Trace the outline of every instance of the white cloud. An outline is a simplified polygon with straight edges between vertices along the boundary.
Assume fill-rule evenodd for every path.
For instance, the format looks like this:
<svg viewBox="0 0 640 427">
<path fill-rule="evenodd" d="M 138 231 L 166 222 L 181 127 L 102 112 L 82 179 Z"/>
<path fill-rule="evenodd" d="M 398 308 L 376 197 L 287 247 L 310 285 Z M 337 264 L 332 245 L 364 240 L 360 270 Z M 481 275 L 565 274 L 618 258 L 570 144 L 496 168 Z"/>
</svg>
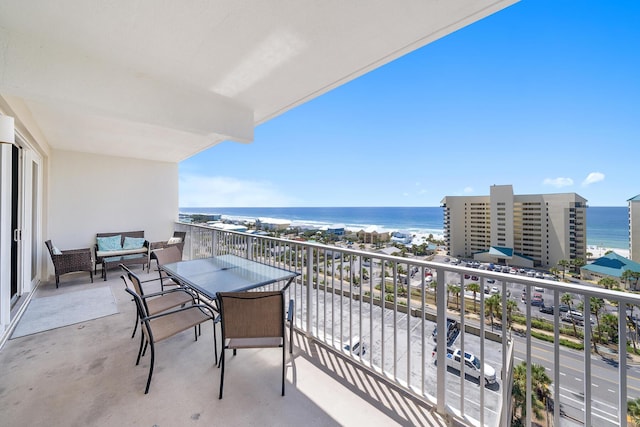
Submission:
<svg viewBox="0 0 640 427">
<path fill-rule="evenodd" d="M 573 185 L 573 180 L 570 178 L 563 177 L 559 177 L 557 178 L 548 178 L 544 179 L 543 184 L 546 185 L 550 185 L 559 188 Z"/>
<path fill-rule="evenodd" d="M 472 193 L 474 191 L 472 187 L 468 186 L 464 188 L 463 192 L 466 193 Z"/>
<path fill-rule="evenodd" d="M 293 200 L 274 186 L 271 182 L 245 181 L 236 178 L 226 177 L 214 177 L 195 175 L 182 175 L 180 182 L 180 195 L 179 206 L 184 207 L 269 207 L 292 206 L 296 205 Z"/>
<path fill-rule="evenodd" d="M 588 174 L 588 175 L 582 183 L 582 186 L 587 186 L 594 183 L 605 180 L 605 176 L 603 173 L 597 172 L 592 172 Z"/>
</svg>

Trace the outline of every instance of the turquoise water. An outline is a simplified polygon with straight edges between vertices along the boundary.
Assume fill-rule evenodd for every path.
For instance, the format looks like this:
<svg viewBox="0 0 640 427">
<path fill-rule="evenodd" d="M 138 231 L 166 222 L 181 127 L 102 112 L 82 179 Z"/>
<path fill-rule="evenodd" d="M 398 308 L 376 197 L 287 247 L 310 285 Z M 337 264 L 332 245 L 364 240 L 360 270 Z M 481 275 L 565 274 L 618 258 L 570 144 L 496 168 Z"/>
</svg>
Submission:
<svg viewBox="0 0 640 427">
<path fill-rule="evenodd" d="M 343 224 L 348 228 L 359 229 L 374 225 L 393 230 L 406 230 L 413 233 L 443 235 L 443 209 L 439 207 L 313 207 L 291 208 L 196 208 L 180 207 L 180 213 L 199 213 L 220 214 L 226 217 L 245 219 L 253 219 L 265 217 L 291 221 L 293 225 L 324 225 Z M 628 249 L 628 207 L 588 207 L 587 212 L 587 244 L 611 248 Z"/>
</svg>

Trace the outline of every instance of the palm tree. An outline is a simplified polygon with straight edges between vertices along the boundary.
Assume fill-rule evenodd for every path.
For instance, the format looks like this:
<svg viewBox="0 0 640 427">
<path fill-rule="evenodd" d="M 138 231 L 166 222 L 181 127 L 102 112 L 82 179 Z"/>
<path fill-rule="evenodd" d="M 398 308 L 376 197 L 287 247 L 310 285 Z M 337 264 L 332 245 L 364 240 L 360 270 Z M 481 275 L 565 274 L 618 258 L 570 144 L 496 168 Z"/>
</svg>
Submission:
<svg viewBox="0 0 640 427">
<path fill-rule="evenodd" d="M 565 278 L 565 274 L 567 267 L 571 266 L 570 265 L 570 263 L 568 260 L 562 259 L 558 261 L 558 266 L 561 267 L 562 275 L 562 279 L 564 282 Z"/>
<path fill-rule="evenodd" d="M 544 404 L 550 395 L 549 387 L 551 383 L 551 380 L 546 373 L 545 368 L 541 365 L 531 364 L 531 383 L 533 392 L 531 398 L 531 406 L 535 417 L 540 418 L 545 407 Z M 527 367 L 525 361 L 514 367 L 512 394 L 514 401 L 512 419 L 521 425 L 526 417 L 526 377 Z M 516 418 L 519 412 L 520 417 Z"/>
<path fill-rule="evenodd" d="M 594 348 L 595 353 L 598 354 L 597 342 L 601 333 L 600 322 L 599 314 L 604 307 L 604 301 L 602 298 L 590 297 L 590 308 L 591 314 L 595 314 L 597 325 L 596 329 L 598 332 L 597 337 L 594 333 L 592 337 Z M 585 319 L 585 321 L 590 321 L 590 319 Z"/>
<path fill-rule="evenodd" d="M 570 311 L 574 310 L 573 309 L 572 307 L 573 301 L 571 295 L 572 294 L 566 293 L 562 295 L 561 300 L 562 303 L 567 305 L 568 306 Z M 573 316 L 571 316 L 574 332 L 574 336 L 578 337 L 577 330 L 575 320 Z"/>
<path fill-rule="evenodd" d="M 629 400 L 627 403 L 627 413 L 631 419 L 635 426 L 640 426 L 640 398 L 633 400 Z"/>
<path fill-rule="evenodd" d="M 485 300 L 485 310 L 489 313 L 491 320 L 491 328 L 493 332 L 494 320 L 494 313 L 499 314 L 501 303 L 500 294 L 493 294 L 489 298 Z"/>
<path fill-rule="evenodd" d="M 598 285 L 602 286 L 607 289 L 610 289 L 617 285 L 618 282 L 614 279 L 610 277 L 604 277 L 598 281 Z"/>
<path fill-rule="evenodd" d="M 571 261 L 571 265 L 575 268 L 575 272 L 578 273 L 580 272 L 580 267 L 584 266 L 586 264 L 583 258 L 578 258 L 580 257 L 576 258 Z"/>
<path fill-rule="evenodd" d="M 449 284 L 448 287 L 448 291 L 455 295 L 456 299 L 456 305 L 458 309 L 460 308 L 459 301 L 460 291 L 461 289 L 459 285 L 457 284 Z"/>
<path fill-rule="evenodd" d="M 622 274 L 621 279 L 629 284 L 631 280 L 635 280 L 634 281 L 633 291 L 637 290 L 637 285 L 638 281 L 640 278 L 640 272 L 638 272 L 631 270 L 625 270 Z"/>
<path fill-rule="evenodd" d="M 506 308 L 507 312 L 507 322 L 509 330 L 511 331 L 511 329 L 513 318 L 513 314 L 514 312 L 518 312 L 518 305 L 516 301 L 512 299 L 508 299 L 507 302 Z"/>
<path fill-rule="evenodd" d="M 550 396 L 550 385 L 552 381 L 547 374 L 544 366 L 537 364 L 532 364 L 531 368 L 532 376 L 532 388 L 540 402 L 547 410 L 547 416 L 548 414 L 548 409 L 549 405 L 547 403 Z M 534 410 L 538 418 L 539 414 Z"/>
<path fill-rule="evenodd" d="M 477 306 L 476 297 L 478 292 L 480 292 L 481 288 L 480 289 L 480 284 L 475 282 L 468 285 L 467 284 L 467 289 L 471 291 L 473 294 L 474 308 L 474 312 L 477 312 Z"/>
<path fill-rule="evenodd" d="M 618 318 L 616 315 L 609 313 L 604 313 L 601 318 L 601 324 L 603 329 L 607 334 L 609 341 L 616 343 L 618 342 Z M 635 340 L 633 343 L 635 351 Z M 631 324 L 630 327 L 634 327 Z"/>
</svg>

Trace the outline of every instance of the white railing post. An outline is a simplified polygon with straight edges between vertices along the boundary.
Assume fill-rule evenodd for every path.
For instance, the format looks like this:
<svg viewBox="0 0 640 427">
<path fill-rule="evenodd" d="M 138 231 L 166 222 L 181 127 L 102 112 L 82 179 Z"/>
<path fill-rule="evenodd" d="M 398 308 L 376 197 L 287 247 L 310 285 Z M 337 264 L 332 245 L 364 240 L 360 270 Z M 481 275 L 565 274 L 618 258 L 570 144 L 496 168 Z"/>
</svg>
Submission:
<svg viewBox="0 0 640 427">
<path fill-rule="evenodd" d="M 438 273 L 436 291 L 437 320 L 438 336 L 441 338 L 437 340 L 437 393 L 437 412 L 444 416 L 446 413 L 445 404 L 446 406 L 446 380 L 447 366 L 445 358 L 446 354 L 447 334 L 446 323 L 447 311 L 445 306 L 446 302 L 445 281 L 445 274 Z M 464 288 L 461 280 L 461 299 L 464 301 Z M 464 302 L 461 310 L 464 312 Z"/>
<path fill-rule="evenodd" d="M 627 329 L 626 314 L 627 304 L 619 304 L 618 311 L 618 344 L 619 348 L 618 379 L 619 385 L 618 394 L 619 400 L 618 421 L 620 425 L 625 425 L 622 420 L 626 420 L 627 414 L 627 373 L 625 368 L 627 357 Z"/>
<path fill-rule="evenodd" d="M 247 259 L 254 260 L 253 245 L 253 238 L 251 237 L 247 237 L 246 240 L 246 252 L 247 250 L 246 257 Z"/>
<path fill-rule="evenodd" d="M 306 295 L 307 302 L 306 319 L 307 328 L 306 332 L 308 335 L 312 335 L 312 307 L 311 300 L 312 302 L 313 276 L 313 246 L 307 246 L 306 251 L 306 275 L 307 273 L 306 288 L 307 286 Z"/>
</svg>

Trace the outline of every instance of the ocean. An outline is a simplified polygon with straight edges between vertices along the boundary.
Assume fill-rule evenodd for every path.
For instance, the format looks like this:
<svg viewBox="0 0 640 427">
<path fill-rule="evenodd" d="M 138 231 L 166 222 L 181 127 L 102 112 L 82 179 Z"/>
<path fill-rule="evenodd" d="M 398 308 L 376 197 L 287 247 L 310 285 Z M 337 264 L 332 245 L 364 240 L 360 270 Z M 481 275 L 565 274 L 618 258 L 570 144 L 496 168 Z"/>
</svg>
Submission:
<svg viewBox="0 0 640 427">
<path fill-rule="evenodd" d="M 433 235 L 437 238 L 441 238 L 443 234 L 443 209 L 439 207 L 347 207 L 249 208 L 201 208 L 180 207 L 180 213 L 220 214 L 225 218 L 247 220 L 262 218 L 281 219 L 291 221 L 292 226 L 317 226 L 342 224 L 348 229 L 361 229 L 370 226 L 378 226 L 390 230 L 406 230 L 416 234 Z M 628 249 L 628 207 L 587 207 L 587 245 L 621 249 Z"/>
</svg>

